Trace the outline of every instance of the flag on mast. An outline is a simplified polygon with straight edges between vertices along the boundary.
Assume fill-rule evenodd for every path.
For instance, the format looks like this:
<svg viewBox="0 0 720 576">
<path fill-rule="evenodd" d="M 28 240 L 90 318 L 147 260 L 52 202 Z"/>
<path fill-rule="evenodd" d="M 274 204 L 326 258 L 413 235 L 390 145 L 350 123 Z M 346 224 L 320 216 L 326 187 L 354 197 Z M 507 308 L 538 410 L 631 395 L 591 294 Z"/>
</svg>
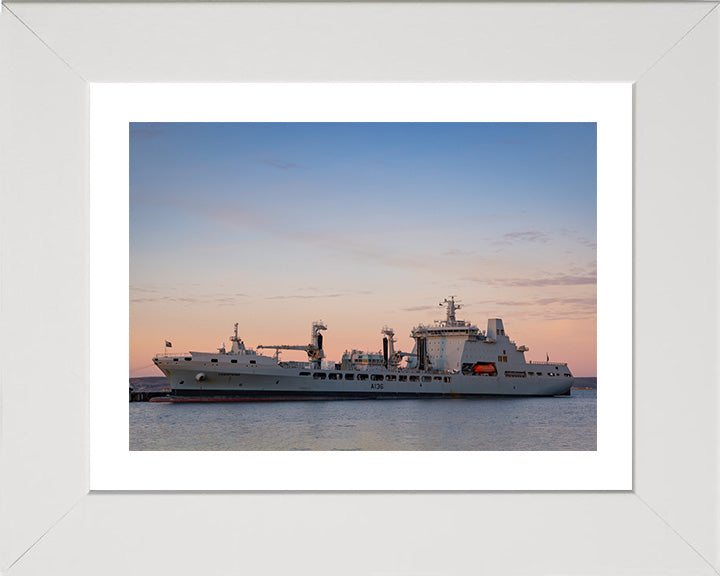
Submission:
<svg viewBox="0 0 720 576">
<path fill-rule="evenodd" d="M 546 353 L 546 361 L 549 362 L 549 355 L 550 354 Z"/>
</svg>

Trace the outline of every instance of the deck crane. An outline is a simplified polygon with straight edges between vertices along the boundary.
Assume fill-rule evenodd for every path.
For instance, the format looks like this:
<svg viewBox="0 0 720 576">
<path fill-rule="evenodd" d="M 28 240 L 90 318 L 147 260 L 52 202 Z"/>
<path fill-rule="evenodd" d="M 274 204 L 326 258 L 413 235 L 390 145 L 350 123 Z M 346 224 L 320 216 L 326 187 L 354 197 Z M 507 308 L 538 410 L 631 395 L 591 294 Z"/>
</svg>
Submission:
<svg viewBox="0 0 720 576">
<path fill-rule="evenodd" d="M 394 345 L 396 341 L 394 337 L 395 336 L 394 329 L 384 326 L 381 331 L 383 338 L 383 363 L 386 368 L 390 366 L 396 369 L 400 364 L 404 356 L 407 357 L 415 356 L 415 353 L 409 353 L 395 350 Z"/>
<path fill-rule="evenodd" d="M 307 352 L 310 361 L 313 368 L 320 368 L 322 360 L 325 356 L 323 349 L 323 337 L 320 331 L 328 329 L 321 320 L 312 323 L 311 342 L 307 345 L 257 345 L 256 348 L 261 349 L 273 349 L 276 351 L 275 356 L 278 360 L 280 350 L 302 350 Z"/>
</svg>

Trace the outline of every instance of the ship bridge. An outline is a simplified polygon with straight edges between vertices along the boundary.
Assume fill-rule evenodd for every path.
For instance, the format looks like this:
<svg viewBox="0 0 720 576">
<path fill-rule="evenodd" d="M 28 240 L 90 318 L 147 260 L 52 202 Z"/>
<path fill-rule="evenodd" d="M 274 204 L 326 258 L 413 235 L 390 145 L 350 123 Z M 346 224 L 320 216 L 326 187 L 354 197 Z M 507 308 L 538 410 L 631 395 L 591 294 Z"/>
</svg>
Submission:
<svg viewBox="0 0 720 576">
<path fill-rule="evenodd" d="M 456 319 L 456 313 L 461 307 L 452 296 L 439 304 L 446 307 L 446 320 L 437 321 L 431 326 L 420 325 L 411 330 L 415 345 L 412 362 L 408 364 L 409 367 L 421 370 L 450 372 L 459 371 L 466 365 L 480 362 L 485 365 L 500 366 L 515 371 L 524 370 L 526 365 L 524 354 L 529 349 L 525 346 L 517 346 L 506 334 L 502 319 L 496 318 L 488 319 L 487 331 L 481 331 L 472 323 Z"/>
<path fill-rule="evenodd" d="M 453 295 L 449 300 L 446 298 L 438 305 L 446 308 L 446 320 L 436 321 L 433 326 L 419 325 L 412 330 L 412 337 L 416 339 L 420 337 L 459 336 L 481 336 L 480 331 L 477 327 L 468 322 L 456 319 L 456 311 L 462 308 L 462 305 L 456 302 Z"/>
<path fill-rule="evenodd" d="M 438 305 L 446 308 L 446 316 L 445 320 L 436 321 L 433 326 L 419 325 L 412 330 L 411 335 L 415 341 L 413 353 L 414 358 L 411 367 L 423 370 L 434 370 L 447 371 L 459 368 L 465 344 L 469 340 L 476 341 L 486 339 L 478 327 L 468 322 L 457 319 L 456 314 L 457 310 L 461 309 L 462 305 L 456 302 L 453 295 L 449 299 L 445 299 Z"/>
</svg>

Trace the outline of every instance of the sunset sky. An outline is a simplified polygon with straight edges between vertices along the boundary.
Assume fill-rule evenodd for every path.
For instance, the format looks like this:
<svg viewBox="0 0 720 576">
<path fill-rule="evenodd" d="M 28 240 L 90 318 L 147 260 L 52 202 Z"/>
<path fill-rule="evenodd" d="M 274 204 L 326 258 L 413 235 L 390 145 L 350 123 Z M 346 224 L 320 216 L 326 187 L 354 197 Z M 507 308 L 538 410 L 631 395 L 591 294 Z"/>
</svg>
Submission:
<svg viewBox="0 0 720 576">
<path fill-rule="evenodd" d="M 324 337 L 327 359 L 339 361 L 344 349 L 380 350 L 384 324 L 396 329 L 396 349 L 411 351 L 411 327 L 445 317 L 439 302 L 452 294 L 464 305 L 457 315 L 485 329 L 488 317 L 502 317 L 509 337 L 530 347 L 526 359 L 567 361 L 575 376 L 596 376 L 596 124 L 588 123 L 341 124 L 337 123 L 131 123 L 130 136 L 130 376 L 162 376 L 150 359 L 171 340 L 173 351 L 212 351 L 228 340 L 236 321 L 245 344 L 253 349 L 257 344 L 308 344 L 313 320 L 323 320 L 329 327 Z M 304 360 L 304 352 L 284 352 L 281 359 Z"/>
</svg>

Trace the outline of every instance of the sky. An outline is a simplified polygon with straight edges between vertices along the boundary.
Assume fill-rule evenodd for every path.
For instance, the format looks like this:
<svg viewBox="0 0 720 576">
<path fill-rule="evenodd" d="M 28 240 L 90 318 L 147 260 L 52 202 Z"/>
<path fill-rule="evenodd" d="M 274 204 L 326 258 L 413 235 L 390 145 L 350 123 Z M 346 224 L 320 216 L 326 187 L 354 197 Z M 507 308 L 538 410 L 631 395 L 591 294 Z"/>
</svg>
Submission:
<svg viewBox="0 0 720 576">
<path fill-rule="evenodd" d="M 328 360 L 339 361 L 345 349 L 381 350 L 383 325 L 395 329 L 398 350 L 412 350 L 411 328 L 445 318 L 441 300 L 453 294 L 463 307 L 456 315 L 485 330 L 488 318 L 503 318 L 506 332 L 518 345 L 528 345 L 527 359 L 566 361 L 575 376 L 596 376 L 596 123 L 130 123 L 130 376 L 163 376 L 150 360 L 170 340 L 173 352 L 213 351 L 228 341 L 236 321 L 245 344 L 308 344 L 312 321 L 325 321 L 324 347 Z M 288 351 L 281 354 L 283 360 L 305 360 L 305 353 Z"/>
</svg>

